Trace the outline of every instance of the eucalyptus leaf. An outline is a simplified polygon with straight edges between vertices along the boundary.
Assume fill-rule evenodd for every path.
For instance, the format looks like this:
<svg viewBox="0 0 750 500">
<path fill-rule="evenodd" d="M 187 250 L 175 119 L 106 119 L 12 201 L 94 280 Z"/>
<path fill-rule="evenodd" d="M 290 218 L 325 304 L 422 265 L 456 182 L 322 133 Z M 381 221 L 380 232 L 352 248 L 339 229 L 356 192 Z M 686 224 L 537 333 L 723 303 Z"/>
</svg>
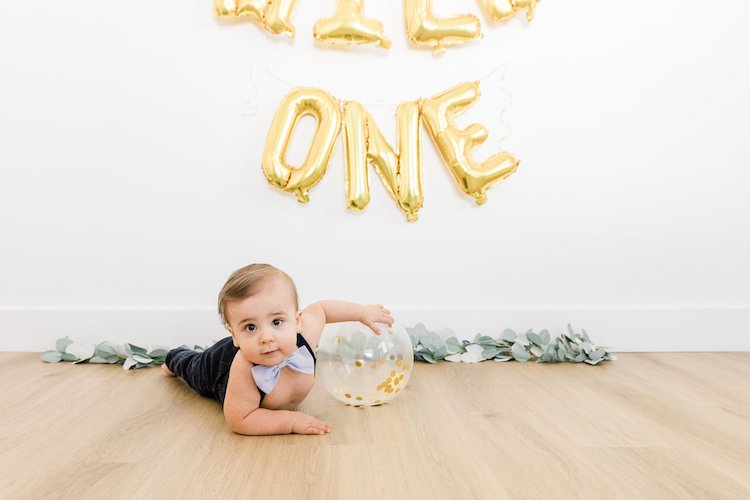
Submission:
<svg viewBox="0 0 750 500">
<path fill-rule="evenodd" d="M 543 355 L 544 351 L 541 347 L 537 345 L 534 345 L 530 348 L 530 352 L 535 356 L 539 357 Z"/>
<path fill-rule="evenodd" d="M 517 342 L 513 345 L 512 350 L 512 354 L 514 359 L 521 362 L 525 362 L 529 360 L 530 356 L 525 349 L 523 345 Z"/>
<path fill-rule="evenodd" d="M 600 349 L 596 349 L 598 350 L 595 350 L 589 354 L 589 358 L 594 361 L 598 361 L 602 359 L 605 355 L 605 351 Z"/>
<path fill-rule="evenodd" d="M 41 357 L 42 361 L 49 363 L 56 363 L 62 361 L 62 353 L 57 350 L 50 350 L 52 351 L 47 351 L 43 353 Z"/>
<path fill-rule="evenodd" d="M 62 353 L 62 360 L 65 361 L 76 361 L 78 358 L 74 354 L 68 353 Z"/>
<path fill-rule="evenodd" d="M 128 348 L 129 347 L 133 354 L 137 354 L 146 355 L 147 353 L 145 348 L 140 347 L 133 344 L 127 344 Z"/>
<path fill-rule="evenodd" d="M 110 344 L 105 342 L 100 344 L 96 346 L 95 351 L 95 355 L 102 358 L 106 358 L 113 355 L 117 355 L 117 348 Z"/>
<path fill-rule="evenodd" d="M 509 329 L 505 329 L 501 335 L 501 339 L 510 342 L 514 342 L 517 336 L 515 332 L 513 330 Z"/>
<path fill-rule="evenodd" d="M 542 344 L 545 345 L 549 343 L 550 339 L 550 335 L 549 331 L 545 329 L 540 332 L 540 339 Z"/>
<path fill-rule="evenodd" d="M 446 349 L 449 354 L 462 353 L 466 351 L 456 337 L 451 337 L 446 340 Z"/>
<path fill-rule="evenodd" d="M 133 357 L 129 357 L 124 361 L 123 366 L 123 370 L 128 370 L 133 367 L 137 365 L 137 361 Z"/>
<path fill-rule="evenodd" d="M 531 342 L 536 345 L 541 346 L 542 345 L 542 341 L 540 336 L 532 332 L 530 332 L 526 334 L 526 338 Z"/>
<path fill-rule="evenodd" d="M 168 350 L 164 348 L 157 348 L 147 353 L 149 354 L 147 355 L 152 358 L 164 357 L 168 354 Z"/>
<path fill-rule="evenodd" d="M 62 353 L 65 353 L 68 346 L 74 342 L 67 337 L 59 339 L 56 342 L 56 350 Z"/>
<path fill-rule="evenodd" d="M 147 356 L 146 356 L 139 354 L 135 354 L 134 353 L 133 358 L 136 362 L 146 365 L 144 364 L 149 364 L 153 362 L 153 359 Z"/>
<path fill-rule="evenodd" d="M 482 353 L 482 356 L 486 359 L 492 359 L 494 358 L 503 351 L 503 349 L 496 347 L 484 347 L 484 349 Z"/>
</svg>

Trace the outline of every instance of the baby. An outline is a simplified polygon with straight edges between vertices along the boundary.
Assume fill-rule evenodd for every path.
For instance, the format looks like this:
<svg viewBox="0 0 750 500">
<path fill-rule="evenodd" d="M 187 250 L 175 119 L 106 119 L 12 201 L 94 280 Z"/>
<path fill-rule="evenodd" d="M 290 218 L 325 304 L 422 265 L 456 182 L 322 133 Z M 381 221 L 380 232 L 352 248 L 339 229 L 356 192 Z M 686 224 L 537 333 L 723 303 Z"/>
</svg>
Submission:
<svg viewBox="0 0 750 500">
<path fill-rule="evenodd" d="M 296 287 L 287 274 L 268 264 L 252 264 L 233 272 L 219 294 L 218 309 L 223 323 L 230 335 L 202 352 L 181 348 L 170 350 L 162 367 L 165 374 L 178 376 L 201 395 L 214 398 L 223 404 L 225 420 L 234 432 L 247 435 L 298 434 L 322 434 L 330 432 L 330 426 L 314 417 L 295 410 L 313 387 L 315 354 L 324 324 L 346 321 L 360 321 L 380 335 L 376 323 L 392 325 L 394 320 L 389 311 L 381 305 L 362 305 L 340 301 L 319 301 L 299 311 Z"/>
</svg>

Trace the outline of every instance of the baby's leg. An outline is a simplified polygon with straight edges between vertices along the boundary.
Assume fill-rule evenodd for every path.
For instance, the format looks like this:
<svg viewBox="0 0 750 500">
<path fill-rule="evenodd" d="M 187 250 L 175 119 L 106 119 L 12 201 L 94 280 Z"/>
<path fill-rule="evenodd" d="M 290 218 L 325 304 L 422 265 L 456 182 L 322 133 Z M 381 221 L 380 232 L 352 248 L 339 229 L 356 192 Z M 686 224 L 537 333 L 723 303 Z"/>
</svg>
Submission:
<svg viewBox="0 0 750 500">
<path fill-rule="evenodd" d="M 205 352 L 197 352 L 190 349 L 180 348 L 170 350 L 163 365 L 165 373 L 175 375 L 182 379 L 192 388 L 202 395 L 206 395 L 207 391 L 205 378 L 202 372 L 202 358 Z"/>
</svg>

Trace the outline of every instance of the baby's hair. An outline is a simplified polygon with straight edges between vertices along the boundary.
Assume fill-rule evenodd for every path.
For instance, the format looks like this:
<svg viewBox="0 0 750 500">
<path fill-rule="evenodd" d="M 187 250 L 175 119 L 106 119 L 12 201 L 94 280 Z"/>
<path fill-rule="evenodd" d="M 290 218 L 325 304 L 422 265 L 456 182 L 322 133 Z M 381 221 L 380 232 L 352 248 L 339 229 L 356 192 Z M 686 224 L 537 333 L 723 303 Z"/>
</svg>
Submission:
<svg viewBox="0 0 750 500">
<path fill-rule="evenodd" d="M 223 326 L 227 327 L 226 307 L 230 302 L 239 301 L 256 294 L 263 285 L 273 278 L 280 278 L 288 283 L 295 306 L 295 310 L 299 309 L 298 302 L 298 297 L 296 287 L 292 280 L 287 274 L 271 265 L 267 264 L 259 264 L 255 263 L 244 267 L 233 272 L 227 280 L 219 294 L 218 301 L 218 310 Z"/>
</svg>

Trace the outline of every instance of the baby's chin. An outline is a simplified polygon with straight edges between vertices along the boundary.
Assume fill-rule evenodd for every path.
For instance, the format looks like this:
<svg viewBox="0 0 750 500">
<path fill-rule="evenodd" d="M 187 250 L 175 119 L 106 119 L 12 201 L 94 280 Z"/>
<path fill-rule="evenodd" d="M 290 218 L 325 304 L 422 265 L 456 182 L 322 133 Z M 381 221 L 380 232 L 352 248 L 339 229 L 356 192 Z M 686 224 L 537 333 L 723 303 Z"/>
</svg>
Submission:
<svg viewBox="0 0 750 500">
<path fill-rule="evenodd" d="M 289 355 L 283 353 L 280 349 L 270 354 L 264 354 L 256 355 L 254 359 L 250 361 L 255 365 L 272 366 L 277 364 L 284 360 Z"/>
</svg>

